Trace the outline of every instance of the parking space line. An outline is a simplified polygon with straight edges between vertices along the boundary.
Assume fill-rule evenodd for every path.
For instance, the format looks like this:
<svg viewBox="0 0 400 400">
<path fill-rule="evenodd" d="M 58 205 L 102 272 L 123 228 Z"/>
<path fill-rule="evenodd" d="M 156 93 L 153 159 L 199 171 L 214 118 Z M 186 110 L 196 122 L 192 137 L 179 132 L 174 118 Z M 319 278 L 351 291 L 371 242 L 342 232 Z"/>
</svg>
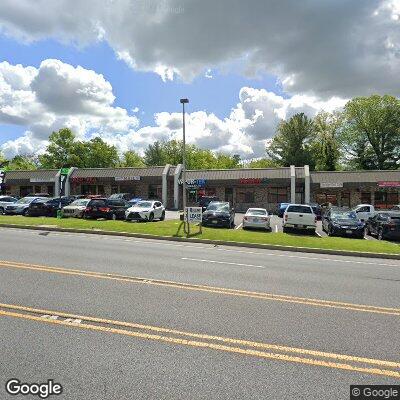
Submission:
<svg viewBox="0 0 400 400">
<path fill-rule="evenodd" d="M 240 223 L 237 227 L 234 228 L 236 229 L 240 229 L 240 228 L 243 224 L 244 223 Z"/>
</svg>

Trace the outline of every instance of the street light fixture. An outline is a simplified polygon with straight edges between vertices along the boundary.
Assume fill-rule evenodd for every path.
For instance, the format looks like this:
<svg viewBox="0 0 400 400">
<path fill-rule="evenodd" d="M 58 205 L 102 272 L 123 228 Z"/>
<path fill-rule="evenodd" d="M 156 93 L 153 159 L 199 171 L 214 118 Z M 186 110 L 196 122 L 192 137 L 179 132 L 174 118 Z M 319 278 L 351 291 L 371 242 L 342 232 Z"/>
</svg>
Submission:
<svg viewBox="0 0 400 400">
<path fill-rule="evenodd" d="M 188 233 L 188 231 L 186 232 L 186 214 L 185 216 L 186 208 L 186 148 L 185 127 L 185 104 L 189 104 L 189 100 L 187 98 L 183 98 L 179 100 L 182 105 L 183 127 L 183 162 L 182 160 L 183 170 L 182 174 L 183 176 L 183 202 L 184 224 L 184 229 L 186 233 Z"/>
</svg>

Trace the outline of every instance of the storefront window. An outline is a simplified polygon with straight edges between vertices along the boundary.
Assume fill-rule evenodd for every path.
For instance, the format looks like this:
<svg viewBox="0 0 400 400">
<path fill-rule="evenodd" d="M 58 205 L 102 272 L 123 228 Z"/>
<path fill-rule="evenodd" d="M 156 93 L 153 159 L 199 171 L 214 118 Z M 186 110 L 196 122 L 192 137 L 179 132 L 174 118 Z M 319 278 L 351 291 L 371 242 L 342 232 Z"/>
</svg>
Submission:
<svg viewBox="0 0 400 400">
<path fill-rule="evenodd" d="M 385 209 L 389 209 L 393 207 L 394 205 L 399 204 L 399 197 L 398 193 L 392 192 L 377 191 L 376 193 L 375 191 L 375 206 L 376 208 Z"/>
<path fill-rule="evenodd" d="M 100 195 L 105 195 L 104 185 L 98 185 L 97 188 L 97 194 Z"/>
<path fill-rule="evenodd" d="M 34 192 L 37 193 L 41 193 L 41 186 L 37 185 L 36 185 L 34 189 Z"/>
<path fill-rule="evenodd" d="M 270 188 L 268 192 L 268 203 L 272 203 L 275 204 L 285 202 L 289 201 L 288 200 L 288 192 L 287 188 Z"/>
<path fill-rule="evenodd" d="M 148 194 L 148 198 L 151 199 L 161 199 L 162 195 L 162 187 L 158 185 L 151 184 L 149 185 Z"/>
<path fill-rule="evenodd" d="M 238 189 L 237 188 L 236 202 L 239 203 L 253 203 L 255 202 L 255 198 L 254 189 L 252 188 L 248 188 L 244 190 Z"/>
<path fill-rule="evenodd" d="M 96 185 L 82 185 L 81 188 L 81 193 L 85 195 L 97 195 L 96 188 L 97 190 Z"/>
<path fill-rule="evenodd" d="M 47 193 L 50 195 L 48 196 L 53 196 L 54 194 L 54 188 L 51 184 L 51 186 L 47 186 Z"/>
<path fill-rule="evenodd" d="M 350 193 L 348 192 L 342 192 L 341 195 L 341 206 L 344 207 L 350 207 Z"/>
<path fill-rule="evenodd" d="M 20 196 L 23 197 L 28 196 L 26 195 L 32 194 L 33 190 L 33 187 L 31 186 L 21 186 L 20 189 Z"/>
<path fill-rule="evenodd" d="M 320 193 L 316 194 L 316 200 L 318 204 L 321 204 L 330 203 L 333 205 L 337 205 L 337 195 L 335 194 Z"/>
<path fill-rule="evenodd" d="M 205 188 L 205 196 L 216 196 L 216 189 L 214 188 Z"/>
<path fill-rule="evenodd" d="M 361 192 L 361 203 L 364 204 L 371 204 L 371 192 Z"/>
</svg>

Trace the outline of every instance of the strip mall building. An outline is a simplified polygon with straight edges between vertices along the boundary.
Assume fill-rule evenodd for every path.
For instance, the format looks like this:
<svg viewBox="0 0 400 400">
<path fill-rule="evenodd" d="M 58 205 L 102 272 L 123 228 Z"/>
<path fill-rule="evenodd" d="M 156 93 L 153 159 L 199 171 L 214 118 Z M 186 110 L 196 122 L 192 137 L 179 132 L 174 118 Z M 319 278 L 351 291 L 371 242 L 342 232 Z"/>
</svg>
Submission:
<svg viewBox="0 0 400 400">
<path fill-rule="evenodd" d="M 300 167 L 291 166 L 286 168 L 262 169 L 200 170 L 187 171 L 187 180 L 189 204 L 195 204 L 202 195 L 215 196 L 222 200 L 230 201 L 237 211 L 244 211 L 250 207 L 263 207 L 271 211 L 275 211 L 279 202 L 316 203 L 331 203 L 335 205 L 352 207 L 361 203 L 372 204 L 379 208 L 389 208 L 396 204 L 400 204 L 400 170 L 353 171 L 329 172 L 309 171 L 308 166 Z M 161 199 L 169 209 L 177 209 L 181 207 L 182 199 L 182 165 L 141 168 L 123 168 L 91 169 L 71 168 L 65 184 L 65 195 L 76 194 L 108 195 L 123 192 L 132 193 L 135 197 Z M 24 196 L 31 193 L 47 193 L 51 195 L 59 194 L 59 170 L 38 170 L 36 171 L 7 171 L 5 175 L 5 185 L 3 192 L 13 195 Z"/>
</svg>

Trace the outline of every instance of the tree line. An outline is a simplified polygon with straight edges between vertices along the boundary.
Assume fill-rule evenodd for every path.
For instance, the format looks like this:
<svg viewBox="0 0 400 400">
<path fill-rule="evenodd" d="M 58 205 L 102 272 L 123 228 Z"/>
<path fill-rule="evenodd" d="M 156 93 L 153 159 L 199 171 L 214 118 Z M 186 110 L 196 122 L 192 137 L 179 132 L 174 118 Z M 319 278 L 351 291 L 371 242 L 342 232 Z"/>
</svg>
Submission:
<svg viewBox="0 0 400 400">
<path fill-rule="evenodd" d="M 326 171 L 353 169 L 400 169 L 400 100 L 392 96 L 373 95 L 369 97 L 360 97 L 350 100 L 342 111 L 333 113 L 321 112 L 312 119 L 303 113 L 296 114 L 279 124 L 275 135 L 267 147 L 264 157 L 250 161 L 242 160 L 238 154 L 231 155 L 200 148 L 193 144 L 186 144 L 186 161 L 188 169 L 223 169 L 247 167 L 252 168 L 261 168 L 310 165 L 311 169 Z M 143 156 L 132 150 L 119 154 L 116 147 L 108 144 L 99 137 L 86 141 L 79 141 L 70 129 L 64 128 L 51 134 L 45 153 L 38 156 L 26 155 L 19 155 L 8 161 L 0 155 L 0 165 L 10 170 L 23 169 L 27 170 L 40 168 L 47 169 L 74 166 L 80 168 L 132 167 L 141 167 L 170 164 L 175 165 L 182 162 L 182 142 L 176 140 L 155 142 L 146 148 Z"/>
</svg>

